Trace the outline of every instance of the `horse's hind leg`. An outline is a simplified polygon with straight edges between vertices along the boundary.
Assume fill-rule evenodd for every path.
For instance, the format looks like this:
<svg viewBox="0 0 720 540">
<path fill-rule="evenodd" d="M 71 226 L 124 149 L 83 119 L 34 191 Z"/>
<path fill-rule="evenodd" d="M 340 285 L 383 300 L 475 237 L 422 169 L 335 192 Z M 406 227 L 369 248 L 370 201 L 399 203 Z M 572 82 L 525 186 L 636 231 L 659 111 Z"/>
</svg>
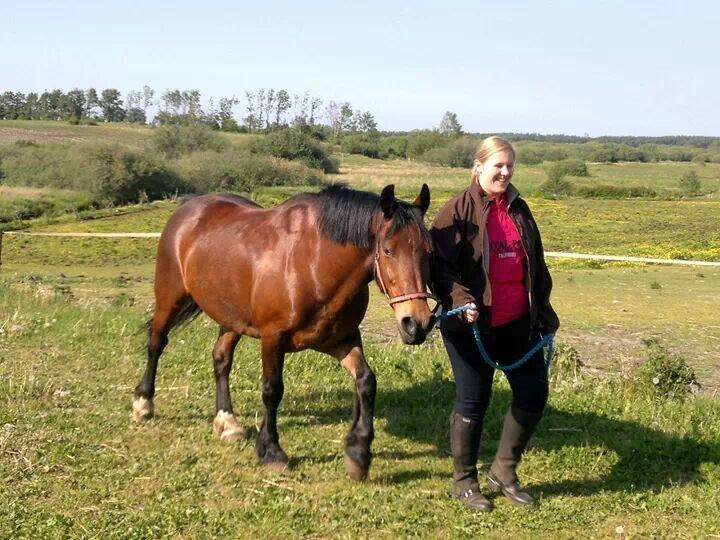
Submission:
<svg viewBox="0 0 720 540">
<path fill-rule="evenodd" d="M 281 349 L 278 336 L 267 337 L 263 336 L 261 341 L 263 374 L 262 379 L 263 386 L 262 391 L 262 396 L 265 407 L 265 415 L 258 436 L 256 444 L 256 455 L 263 464 L 271 468 L 282 470 L 287 467 L 288 457 L 279 445 L 279 438 L 277 428 L 277 410 L 284 394 L 283 374 L 284 354 Z"/>
<path fill-rule="evenodd" d="M 376 380 L 375 375 L 365 360 L 359 331 L 348 343 L 340 346 L 331 353 L 339 359 L 342 365 L 351 375 L 355 381 L 355 388 L 352 425 L 346 437 L 345 454 L 345 468 L 350 477 L 356 480 L 366 480 L 372 457 L 370 447 L 374 437 L 374 411 L 376 392 Z"/>
<path fill-rule="evenodd" d="M 147 351 L 147 365 L 143 376 L 135 389 L 132 411 L 132 418 L 138 423 L 154 417 L 154 406 L 153 399 L 155 392 L 155 381 L 159 358 L 168 342 L 168 334 L 172 327 L 197 313 L 199 309 L 193 299 L 185 293 L 161 297 L 156 296 L 156 305 L 153 318 L 150 323 L 149 336 Z"/>
<path fill-rule="evenodd" d="M 219 336 L 212 353 L 214 364 L 214 369 L 216 385 L 216 414 L 213 424 L 214 432 L 225 442 L 235 442 L 244 436 L 244 430 L 237 422 L 233 412 L 229 383 L 229 375 L 231 371 L 234 351 L 241 336 L 235 332 L 221 327 Z"/>
</svg>

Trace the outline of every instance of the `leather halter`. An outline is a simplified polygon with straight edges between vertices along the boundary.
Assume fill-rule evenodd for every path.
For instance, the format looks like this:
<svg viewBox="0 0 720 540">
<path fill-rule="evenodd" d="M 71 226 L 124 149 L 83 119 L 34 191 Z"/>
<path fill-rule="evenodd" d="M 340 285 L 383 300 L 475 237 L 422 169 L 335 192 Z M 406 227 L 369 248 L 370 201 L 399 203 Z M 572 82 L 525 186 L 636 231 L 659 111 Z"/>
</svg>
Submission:
<svg viewBox="0 0 720 540">
<path fill-rule="evenodd" d="M 399 303 L 415 299 L 432 299 L 438 302 L 437 296 L 427 292 L 415 292 L 391 297 L 382 279 L 379 264 L 379 259 L 380 245 L 378 241 L 376 247 L 374 261 L 373 273 L 381 291 L 386 297 L 390 306 Z"/>
</svg>

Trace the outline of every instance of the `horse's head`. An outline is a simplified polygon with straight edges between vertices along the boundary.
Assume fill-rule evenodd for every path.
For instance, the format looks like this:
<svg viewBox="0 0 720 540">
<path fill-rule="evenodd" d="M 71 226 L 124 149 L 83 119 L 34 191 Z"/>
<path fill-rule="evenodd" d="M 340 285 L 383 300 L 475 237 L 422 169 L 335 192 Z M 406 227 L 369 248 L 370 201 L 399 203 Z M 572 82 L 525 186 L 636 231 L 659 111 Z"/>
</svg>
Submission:
<svg viewBox="0 0 720 540">
<path fill-rule="evenodd" d="M 390 185 L 384 188 L 381 194 L 380 205 L 382 212 L 381 223 L 377 226 L 374 271 L 375 279 L 380 289 L 386 296 L 394 311 L 399 330 L 403 341 L 408 344 L 422 344 L 435 323 L 435 316 L 428 306 L 427 298 L 434 298 L 427 291 L 431 245 L 428 233 L 423 223 L 423 217 L 429 206 L 430 200 L 430 190 L 424 183 L 420 193 L 412 205 L 395 200 L 394 186 Z"/>
</svg>

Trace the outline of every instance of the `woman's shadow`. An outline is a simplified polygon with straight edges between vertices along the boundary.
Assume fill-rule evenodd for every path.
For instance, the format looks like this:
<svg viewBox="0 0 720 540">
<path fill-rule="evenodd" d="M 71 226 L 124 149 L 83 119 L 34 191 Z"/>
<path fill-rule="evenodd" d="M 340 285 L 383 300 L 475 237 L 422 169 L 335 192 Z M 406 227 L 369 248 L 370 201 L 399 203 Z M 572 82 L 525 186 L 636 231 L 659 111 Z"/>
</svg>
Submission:
<svg viewBox="0 0 720 540">
<path fill-rule="evenodd" d="M 585 495 L 603 491 L 622 491 L 631 488 L 658 491 L 671 485 L 703 482 L 702 463 L 720 464 L 720 441 L 707 442 L 661 432 L 632 421 L 615 419 L 582 406 L 582 410 L 561 410 L 550 405 L 546 409 L 542 420 L 528 447 L 547 452 L 571 450 L 570 455 L 578 454 L 575 449 L 588 448 L 597 463 L 591 466 L 586 478 L 534 484 L 533 488 L 546 494 L 562 494 Z M 374 447 L 377 457 L 400 459 L 430 454 L 449 457 L 448 418 L 454 398 L 454 383 L 440 374 L 435 375 L 401 390 L 386 390 L 379 384 L 376 406 L 376 418 L 384 418 L 384 429 L 392 435 L 417 442 L 420 446 L 417 452 L 410 451 L 396 452 Z M 502 427 L 502 419 L 511 399 L 509 390 L 496 386 L 486 415 L 479 461 L 487 464 L 492 461 Z M 334 423 L 349 419 L 349 408 L 332 407 L 320 410 L 316 418 L 319 423 Z M 438 473 L 428 470 L 419 469 L 395 473 L 392 481 L 403 482 L 432 477 Z M 613 456 L 616 461 L 608 468 L 606 459 L 601 462 L 602 456 Z M 344 396 L 330 402 L 337 403 L 351 399 L 348 391 Z"/>
</svg>

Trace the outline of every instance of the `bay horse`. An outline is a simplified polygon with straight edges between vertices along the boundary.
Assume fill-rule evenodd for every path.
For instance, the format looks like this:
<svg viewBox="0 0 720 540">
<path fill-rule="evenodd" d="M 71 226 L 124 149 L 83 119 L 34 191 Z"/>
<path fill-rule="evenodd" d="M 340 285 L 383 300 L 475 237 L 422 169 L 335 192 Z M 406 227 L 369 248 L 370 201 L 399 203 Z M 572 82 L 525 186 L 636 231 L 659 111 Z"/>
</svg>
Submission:
<svg viewBox="0 0 720 540">
<path fill-rule="evenodd" d="M 374 279 L 391 304 L 402 341 L 408 344 L 422 344 L 436 320 L 428 305 L 430 239 L 422 220 L 431 200 L 428 186 L 424 184 L 413 205 L 395 199 L 393 184 L 384 188 L 380 196 L 334 184 L 315 194 L 300 194 L 268 210 L 249 200 L 233 194 L 202 195 L 189 199 L 171 215 L 161 235 L 156 258 L 154 315 L 150 321 L 146 371 L 135 390 L 132 416 L 138 423 L 153 417 L 156 370 L 170 330 L 203 312 L 221 326 L 212 354 L 216 386 L 216 414 L 212 426 L 223 442 L 237 441 L 245 433 L 234 416 L 228 380 L 237 341 L 244 335 L 261 340 L 263 420 L 256 441 L 256 454 L 261 463 L 276 469 L 285 469 L 289 459 L 278 443 L 277 412 L 284 392 L 283 367 L 285 354 L 310 348 L 334 356 L 356 381 L 352 424 L 345 441 L 345 469 L 354 480 L 366 479 L 370 465 L 376 383 L 375 375 L 365 360 L 359 327 L 368 306 L 370 282 Z"/>
</svg>

